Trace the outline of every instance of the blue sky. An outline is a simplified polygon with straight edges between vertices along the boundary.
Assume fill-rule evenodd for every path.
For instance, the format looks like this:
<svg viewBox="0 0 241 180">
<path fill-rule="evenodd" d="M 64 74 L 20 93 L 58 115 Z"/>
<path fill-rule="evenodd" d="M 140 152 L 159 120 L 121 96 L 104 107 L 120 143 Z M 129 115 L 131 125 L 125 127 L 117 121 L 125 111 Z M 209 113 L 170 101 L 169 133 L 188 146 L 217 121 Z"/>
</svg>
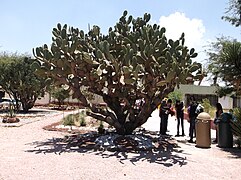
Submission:
<svg viewBox="0 0 241 180">
<path fill-rule="evenodd" d="M 1 0 L 0 13 L 0 20 L 1 24 L 0 33 L 0 51 L 24 53 L 32 54 L 32 48 L 41 46 L 45 43 L 50 45 L 52 34 L 51 32 L 58 22 L 72 26 L 77 27 L 86 31 L 88 28 L 88 24 L 100 26 L 103 33 L 106 33 L 108 28 L 115 25 L 124 10 L 128 10 L 129 14 L 133 15 L 134 17 L 141 16 L 146 12 L 152 14 L 151 22 L 159 24 L 167 28 L 167 37 L 175 39 L 179 37 L 182 31 L 186 32 L 187 45 L 192 46 L 200 53 L 197 61 L 201 61 L 206 58 L 203 54 L 204 46 L 209 42 L 222 35 L 227 36 L 241 40 L 241 29 L 233 26 L 227 22 L 221 20 L 221 16 L 224 15 L 225 10 L 228 6 L 228 0 L 139 0 L 54 0 Z"/>
</svg>

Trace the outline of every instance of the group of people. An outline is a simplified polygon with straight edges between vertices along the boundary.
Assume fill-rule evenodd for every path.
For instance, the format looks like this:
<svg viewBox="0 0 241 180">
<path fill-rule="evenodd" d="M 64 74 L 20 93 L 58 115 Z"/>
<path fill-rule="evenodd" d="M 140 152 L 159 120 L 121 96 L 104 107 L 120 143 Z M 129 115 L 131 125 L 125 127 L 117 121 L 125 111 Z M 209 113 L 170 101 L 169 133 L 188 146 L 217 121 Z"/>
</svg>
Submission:
<svg viewBox="0 0 241 180">
<path fill-rule="evenodd" d="M 170 99 L 164 99 L 161 104 L 160 106 L 159 115 L 160 119 L 161 117 L 160 130 L 160 134 L 162 135 L 166 135 L 167 131 L 168 120 L 169 114 L 172 116 L 174 116 L 176 113 L 177 123 L 177 135 L 175 136 L 185 136 L 184 129 L 184 104 L 180 100 L 176 100 L 175 109 L 175 110 L 173 109 L 172 104 L 172 100 Z M 181 124 L 182 131 L 181 135 L 179 129 L 179 128 Z"/>
<path fill-rule="evenodd" d="M 184 127 L 184 112 L 185 106 L 184 108 L 184 103 L 179 100 L 177 100 L 173 108 L 171 99 L 168 99 L 164 98 L 160 106 L 159 113 L 159 115 L 161 120 L 160 125 L 160 135 L 165 135 L 167 134 L 167 130 L 168 120 L 169 115 L 173 116 L 175 115 L 176 116 L 177 124 L 177 132 L 176 136 L 185 136 Z M 194 143 L 193 139 L 195 136 L 195 122 L 197 117 L 199 113 L 203 112 L 204 108 L 197 102 L 193 96 L 190 99 L 190 103 L 187 109 L 188 113 L 190 126 L 189 129 L 189 135 L 190 139 L 187 142 Z M 220 116 L 223 112 L 222 106 L 219 102 L 216 105 L 216 118 L 219 118 Z M 215 139 L 214 142 L 217 142 L 217 139 Z M 180 129 L 180 125 L 181 127 L 181 132 Z"/>
</svg>

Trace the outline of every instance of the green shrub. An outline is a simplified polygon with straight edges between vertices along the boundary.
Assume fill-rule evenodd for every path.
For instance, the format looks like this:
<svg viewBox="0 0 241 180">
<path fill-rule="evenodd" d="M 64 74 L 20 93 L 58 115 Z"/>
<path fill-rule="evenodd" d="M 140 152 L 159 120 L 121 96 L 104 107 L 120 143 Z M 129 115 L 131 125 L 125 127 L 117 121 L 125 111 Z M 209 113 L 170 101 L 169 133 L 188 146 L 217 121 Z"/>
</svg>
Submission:
<svg viewBox="0 0 241 180">
<path fill-rule="evenodd" d="M 63 125 L 68 126 L 66 125 L 75 126 L 73 125 L 78 126 L 86 126 L 86 122 L 85 117 L 86 119 L 86 115 L 85 111 L 81 111 L 80 113 L 72 114 L 70 114 L 63 118 Z"/>
<path fill-rule="evenodd" d="M 168 98 L 172 100 L 173 104 L 177 103 L 176 102 L 176 100 L 178 100 L 182 101 L 183 97 L 183 94 L 179 91 L 175 90 L 177 91 L 174 91 L 168 94 Z"/>
<path fill-rule="evenodd" d="M 82 112 L 78 114 L 79 116 L 80 126 L 86 126 L 86 120 L 85 122 L 86 115 L 85 111 L 80 111 Z"/>
<path fill-rule="evenodd" d="M 58 101 L 59 106 L 60 108 L 63 103 L 64 105 L 64 100 L 68 98 L 70 96 L 69 94 L 69 90 L 64 89 L 64 87 L 56 87 L 52 89 L 52 94 L 53 98 L 57 99 Z"/>
<path fill-rule="evenodd" d="M 216 117 L 216 107 L 212 106 L 211 107 L 209 110 L 209 112 L 208 112 L 211 117 L 214 118 Z M 206 112 L 206 111 L 205 110 L 205 112 Z"/>
<path fill-rule="evenodd" d="M 63 118 L 63 125 L 67 126 L 71 126 L 75 125 L 75 121 L 74 116 L 73 114 L 71 114 L 67 115 L 67 116 Z"/>
<path fill-rule="evenodd" d="M 210 103 L 209 99 L 206 98 L 202 100 L 201 104 L 204 108 L 204 112 L 206 112 L 212 117 L 210 118 L 215 118 L 216 114 L 216 107 L 212 106 Z"/>
<path fill-rule="evenodd" d="M 210 103 L 209 99 L 206 98 L 202 100 L 202 103 L 201 103 L 204 108 L 204 112 L 210 113 L 212 107 Z"/>
</svg>

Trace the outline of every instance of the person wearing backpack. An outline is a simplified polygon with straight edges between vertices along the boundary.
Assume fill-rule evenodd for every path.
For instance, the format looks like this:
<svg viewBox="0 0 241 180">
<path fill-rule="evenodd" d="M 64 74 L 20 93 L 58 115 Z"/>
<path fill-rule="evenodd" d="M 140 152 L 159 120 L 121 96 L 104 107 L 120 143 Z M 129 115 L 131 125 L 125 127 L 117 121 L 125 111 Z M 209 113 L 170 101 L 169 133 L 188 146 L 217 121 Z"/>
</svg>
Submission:
<svg viewBox="0 0 241 180">
<path fill-rule="evenodd" d="M 197 106 L 195 113 L 196 112 L 197 115 L 201 113 L 202 112 L 204 112 L 204 108 L 199 102 Z"/>
</svg>

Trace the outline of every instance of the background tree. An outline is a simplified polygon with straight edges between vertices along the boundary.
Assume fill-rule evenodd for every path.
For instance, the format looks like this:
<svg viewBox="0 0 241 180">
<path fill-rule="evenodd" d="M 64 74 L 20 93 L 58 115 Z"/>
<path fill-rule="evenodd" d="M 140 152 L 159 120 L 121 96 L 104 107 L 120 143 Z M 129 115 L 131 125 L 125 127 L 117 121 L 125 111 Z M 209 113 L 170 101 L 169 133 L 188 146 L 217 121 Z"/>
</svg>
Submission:
<svg viewBox="0 0 241 180">
<path fill-rule="evenodd" d="M 172 92 L 171 91 L 168 95 L 168 98 L 172 100 L 173 104 L 177 103 L 176 102 L 176 100 L 178 100 L 182 101 L 183 100 L 183 96 L 182 92 L 181 92 L 177 90 L 176 90 Z"/>
<path fill-rule="evenodd" d="M 113 28 L 109 28 L 108 35 L 101 35 L 99 26 L 95 26 L 86 34 L 77 28 L 58 25 L 52 30 L 53 35 L 51 49 L 46 45 L 39 47 L 34 50 L 34 55 L 41 63 L 41 69 L 39 73 L 53 78 L 57 84 L 63 84 L 68 85 L 73 92 L 73 97 L 81 101 L 84 106 L 90 109 L 88 115 L 114 126 L 119 134 L 130 134 L 136 128 L 144 124 L 160 103 L 162 99 L 171 92 L 181 83 L 186 83 L 196 78 L 192 73 L 194 72 L 198 73 L 201 69 L 201 64 L 191 61 L 198 55 L 193 48 L 189 49 L 184 44 L 184 32 L 178 40 L 167 39 L 165 35 L 165 28 L 162 28 L 156 24 L 152 25 L 147 23 L 150 19 L 150 14 L 144 14 L 144 17 L 133 18 L 131 15 L 127 17 L 127 11 L 125 11 Z M 85 95 L 80 91 L 83 86 L 91 93 L 101 96 L 107 105 L 107 108 L 101 108 L 91 103 Z M 141 101 L 140 111 L 135 111 L 137 103 Z"/>
<path fill-rule="evenodd" d="M 209 58 L 209 63 L 208 67 L 209 71 L 213 74 L 215 82 L 215 85 L 219 77 L 225 84 L 225 87 L 221 88 L 221 86 L 218 90 L 219 96 L 223 96 L 230 93 L 234 91 L 238 94 L 240 94 L 241 78 L 241 43 L 236 41 L 237 40 L 231 40 L 223 37 L 216 40 L 218 41 L 211 44 L 211 48 L 208 52 Z"/>
<path fill-rule="evenodd" d="M 47 86 L 48 82 L 45 78 L 36 76 L 34 68 L 32 66 L 36 60 L 26 57 L 25 55 L 9 54 L 4 53 L 0 57 L 0 85 L 4 91 L 8 94 L 15 100 L 17 105 L 16 109 L 20 108 L 19 107 L 19 101 L 22 105 L 23 111 L 26 112 L 33 107 L 35 102 L 39 96 L 43 96 Z"/>
<path fill-rule="evenodd" d="M 237 27 L 241 25 L 241 0 L 229 0 L 229 8 L 228 6 L 226 13 L 225 11 L 226 16 L 222 16 L 222 20 L 223 18 L 224 20 L 229 22 L 233 25 Z"/>
<path fill-rule="evenodd" d="M 58 100 L 59 107 L 61 107 L 62 104 L 64 104 L 64 100 L 68 98 L 70 96 L 69 92 L 70 93 L 68 89 L 66 89 L 63 87 L 53 87 L 51 91 L 51 93 L 52 97 Z"/>
</svg>

